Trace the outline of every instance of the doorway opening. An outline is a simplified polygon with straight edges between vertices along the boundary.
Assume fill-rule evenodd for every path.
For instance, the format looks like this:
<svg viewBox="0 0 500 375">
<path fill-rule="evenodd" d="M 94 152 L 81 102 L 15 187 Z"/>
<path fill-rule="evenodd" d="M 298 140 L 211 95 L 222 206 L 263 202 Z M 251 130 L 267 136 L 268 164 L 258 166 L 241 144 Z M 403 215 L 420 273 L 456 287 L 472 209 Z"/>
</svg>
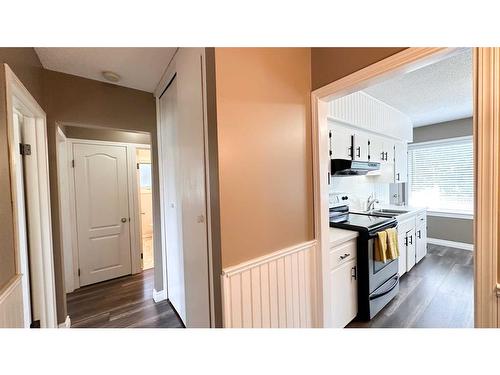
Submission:
<svg viewBox="0 0 500 375">
<path fill-rule="evenodd" d="M 154 263 L 153 220 L 154 215 L 152 202 L 154 198 L 151 142 L 149 133 L 128 131 L 71 124 L 58 124 L 58 169 L 62 243 L 64 258 L 64 273 L 68 311 L 72 327 L 152 327 L 165 325 L 171 327 L 182 326 L 168 301 L 154 302 L 153 295 L 155 274 Z"/>
<path fill-rule="evenodd" d="M 471 49 L 445 49 L 426 55 L 422 50 L 422 58 L 403 67 L 397 66 L 378 77 L 360 74 L 358 79 L 343 79 L 317 91 L 315 112 L 318 128 L 316 186 L 319 197 L 316 201 L 319 238 L 321 242 L 321 265 L 323 300 L 323 325 L 329 327 L 457 328 L 474 326 L 474 175 L 475 167 L 473 139 L 473 65 Z M 341 259 L 332 265 L 329 255 L 342 250 Z M 329 246 L 329 238 L 335 238 L 336 247 Z M 347 236 L 348 232 L 357 234 L 355 238 Z"/>
<path fill-rule="evenodd" d="M 137 169 L 138 197 L 140 217 L 140 237 L 142 249 L 141 253 L 143 271 L 154 267 L 153 234 L 153 214 L 152 183 L 151 150 L 147 148 L 136 147 L 136 153 Z"/>
</svg>

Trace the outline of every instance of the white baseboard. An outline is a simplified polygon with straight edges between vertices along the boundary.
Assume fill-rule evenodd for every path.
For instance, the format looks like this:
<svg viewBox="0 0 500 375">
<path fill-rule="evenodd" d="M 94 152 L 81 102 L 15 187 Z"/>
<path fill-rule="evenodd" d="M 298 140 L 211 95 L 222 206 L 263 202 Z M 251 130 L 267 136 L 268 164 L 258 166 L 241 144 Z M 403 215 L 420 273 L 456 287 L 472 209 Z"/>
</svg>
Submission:
<svg viewBox="0 0 500 375">
<path fill-rule="evenodd" d="M 153 300 L 157 303 L 159 302 L 167 299 L 167 295 L 166 290 L 156 291 L 156 289 L 153 289 Z"/>
<path fill-rule="evenodd" d="M 71 320 L 69 316 L 70 315 L 68 315 L 63 323 L 60 323 L 58 327 L 61 328 L 70 328 L 71 326 Z"/>
<path fill-rule="evenodd" d="M 447 240 L 432 238 L 428 238 L 427 240 L 429 244 L 444 246 L 461 249 L 471 251 L 475 250 L 474 249 L 474 245 L 472 244 L 460 242 L 451 241 Z"/>
</svg>

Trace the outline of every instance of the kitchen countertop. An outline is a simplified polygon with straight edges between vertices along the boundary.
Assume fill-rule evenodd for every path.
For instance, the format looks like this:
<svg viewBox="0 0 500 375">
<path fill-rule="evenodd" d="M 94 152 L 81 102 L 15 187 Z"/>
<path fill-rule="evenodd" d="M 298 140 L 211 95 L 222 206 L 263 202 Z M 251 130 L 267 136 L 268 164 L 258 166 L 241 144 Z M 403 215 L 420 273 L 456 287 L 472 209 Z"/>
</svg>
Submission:
<svg viewBox="0 0 500 375">
<path fill-rule="evenodd" d="M 422 211 L 424 211 L 428 208 L 422 207 L 402 206 L 386 204 L 379 204 L 381 205 L 376 204 L 375 206 L 375 210 L 380 209 L 387 209 L 396 210 L 409 211 L 406 213 L 400 214 L 396 216 L 394 216 L 398 221 L 402 221 L 409 217 L 413 216 Z M 355 213 L 359 213 L 366 214 L 366 212 L 365 211 L 357 210 L 352 210 L 351 212 Z"/>
<path fill-rule="evenodd" d="M 330 246 L 336 246 L 355 238 L 357 238 L 359 234 L 357 231 L 354 231 L 337 228 L 329 228 L 329 240 Z"/>
</svg>

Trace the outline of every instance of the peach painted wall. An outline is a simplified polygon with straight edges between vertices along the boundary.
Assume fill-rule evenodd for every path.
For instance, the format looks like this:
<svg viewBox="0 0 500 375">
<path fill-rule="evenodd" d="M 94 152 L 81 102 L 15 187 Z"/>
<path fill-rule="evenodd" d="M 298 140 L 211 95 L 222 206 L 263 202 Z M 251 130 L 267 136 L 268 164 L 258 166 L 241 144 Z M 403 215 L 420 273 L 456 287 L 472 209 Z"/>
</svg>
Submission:
<svg viewBox="0 0 500 375">
<path fill-rule="evenodd" d="M 306 241 L 313 239 L 313 211 L 310 101 L 311 81 L 311 57 L 309 48 L 215 48 L 217 119 L 218 135 L 222 266 L 226 267 Z"/>
</svg>

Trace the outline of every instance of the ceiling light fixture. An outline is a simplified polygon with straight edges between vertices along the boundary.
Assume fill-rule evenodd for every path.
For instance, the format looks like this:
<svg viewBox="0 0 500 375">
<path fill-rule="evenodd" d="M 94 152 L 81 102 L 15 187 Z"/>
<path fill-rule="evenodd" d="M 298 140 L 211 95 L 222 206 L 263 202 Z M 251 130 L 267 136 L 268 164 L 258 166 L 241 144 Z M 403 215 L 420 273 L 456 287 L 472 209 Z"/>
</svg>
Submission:
<svg viewBox="0 0 500 375">
<path fill-rule="evenodd" d="M 110 71 L 104 71 L 103 70 L 102 75 L 106 80 L 114 83 L 118 82 L 121 78 L 117 73 Z"/>
</svg>

